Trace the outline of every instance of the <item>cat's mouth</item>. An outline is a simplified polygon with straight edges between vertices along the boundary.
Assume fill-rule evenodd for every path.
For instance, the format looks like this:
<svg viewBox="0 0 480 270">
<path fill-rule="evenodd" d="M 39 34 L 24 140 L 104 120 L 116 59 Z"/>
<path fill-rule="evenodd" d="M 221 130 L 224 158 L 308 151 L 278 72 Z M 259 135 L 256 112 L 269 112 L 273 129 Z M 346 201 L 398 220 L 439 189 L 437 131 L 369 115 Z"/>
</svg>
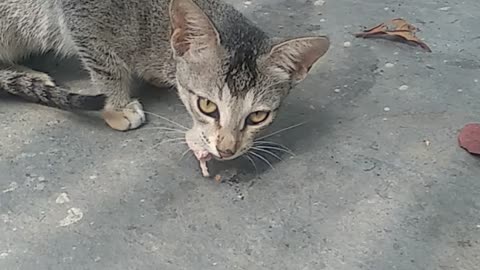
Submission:
<svg viewBox="0 0 480 270">
<path fill-rule="evenodd" d="M 221 161 L 231 160 L 236 158 L 238 156 L 234 155 L 230 157 L 222 157 L 212 153 L 206 149 L 202 142 L 190 139 L 190 138 L 187 133 L 187 139 L 186 137 L 187 144 L 189 148 L 193 153 L 195 157 L 198 161 L 204 177 L 208 177 L 210 175 L 208 169 L 207 162 L 213 159 Z"/>
</svg>

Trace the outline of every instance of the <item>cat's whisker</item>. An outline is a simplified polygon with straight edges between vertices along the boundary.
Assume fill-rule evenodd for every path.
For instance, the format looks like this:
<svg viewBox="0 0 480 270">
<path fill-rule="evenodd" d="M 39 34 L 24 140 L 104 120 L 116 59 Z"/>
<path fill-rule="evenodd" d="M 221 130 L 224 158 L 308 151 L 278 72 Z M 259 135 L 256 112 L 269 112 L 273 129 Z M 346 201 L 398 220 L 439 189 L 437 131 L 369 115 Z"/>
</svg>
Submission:
<svg viewBox="0 0 480 270">
<path fill-rule="evenodd" d="M 185 141 L 185 138 L 181 137 L 179 138 L 173 138 L 161 141 L 161 143 L 176 142 L 181 141 Z"/>
<path fill-rule="evenodd" d="M 185 134 L 185 132 L 175 131 L 164 131 L 160 133 L 164 134 Z"/>
<path fill-rule="evenodd" d="M 253 151 L 248 152 L 250 153 L 264 162 L 273 170 L 274 170 L 274 168 L 272 164 L 264 157 L 260 154 Z"/>
<path fill-rule="evenodd" d="M 182 143 L 186 144 L 185 138 L 183 137 L 179 137 L 181 138 L 173 138 L 165 140 L 162 141 L 154 145 L 153 148 L 155 148 L 165 143 L 174 142 L 176 142 L 176 144 L 182 144 Z"/>
<path fill-rule="evenodd" d="M 258 169 L 254 161 L 250 156 L 248 152 L 244 155 L 242 156 L 245 157 L 253 166 L 256 172 L 258 172 Z"/>
<path fill-rule="evenodd" d="M 189 129 L 183 125 L 172 120 L 165 117 L 151 112 L 145 111 L 144 112 L 144 113 L 154 116 L 166 121 L 179 127 L 185 130 L 186 131 Z"/>
<path fill-rule="evenodd" d="M 180 141 L 182 142 L 177 142 L 173 144 L 175 145 L 185 145 L 188 143 L 185 141 Z"/>
<path fill-rule="evenodd" d="M 181 133 L 185 133 L 187 132 L 179 129 L 178 129 L 166 127 L 146 127 L 141 129 L 142 130 L 151 130 L 168 131 Z"/>
<path fill-rule="evenodd" d="M 274 157 L 280 161 L 283 161 L 283 159 L 279 156 L 271 151 L 267 150 L 266 148 L 256 147 L 252 147 L 253 150 L 255 150 L 263 152 L 268 154 Z"/>
<path fill-rule="evenodd" d="M 271 137 L 278 134 L 292 129 L 303 125 L 307 122 L 302 122 L 297 124 L 296 124 L 279 130 L 264 136 L 263 136 L 257 139 L 260 140 Z"/>
<path fill-rule="evenodd" d="M 181 156 L 180 161 L 182 161 L 185 157 L 191 150 L 189 147 L 187 150 L 183 152 Z"/>
<path fill-rule="evenodd" d="M 260 141 L 256 141 L 255 140 L 254 145 L 263 147 L 264 146 L 270 146 L 279 147 L 285 150 L 286 150 L 290 151 L 288 153 L 292 155 L 295 155 L 291 149 L 286 146 L 282 144 L 271 141 L 268 141 L 262 140 Z"/>
<path fill-rule="evenodd" d="M 290 155 L 295 156 L 296 156 L 295 153 L 294 153 L 288 149 L 284 149 L 286 148 L 271 146 L 263 145 L 261 146 L 256 146 L 259 148 L 264 149 L 275 150 L 290 154 Z"/>
</svg>

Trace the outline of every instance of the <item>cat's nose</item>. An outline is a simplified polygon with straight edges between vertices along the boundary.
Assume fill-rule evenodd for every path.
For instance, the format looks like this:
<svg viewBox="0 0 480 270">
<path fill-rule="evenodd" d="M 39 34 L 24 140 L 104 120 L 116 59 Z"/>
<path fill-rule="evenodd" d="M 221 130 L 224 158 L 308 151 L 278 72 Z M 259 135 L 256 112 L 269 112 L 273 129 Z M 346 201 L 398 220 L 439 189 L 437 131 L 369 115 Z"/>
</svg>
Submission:
<svg viewBox="0 0 480 270">
<path fill-rule="evenodd" d="M 233 150 L 229 149 L 222 150 L 217 148 L 217 150 L 221 158 L 228 158 L 234 155 L 234 154 Z"/>
</svg>

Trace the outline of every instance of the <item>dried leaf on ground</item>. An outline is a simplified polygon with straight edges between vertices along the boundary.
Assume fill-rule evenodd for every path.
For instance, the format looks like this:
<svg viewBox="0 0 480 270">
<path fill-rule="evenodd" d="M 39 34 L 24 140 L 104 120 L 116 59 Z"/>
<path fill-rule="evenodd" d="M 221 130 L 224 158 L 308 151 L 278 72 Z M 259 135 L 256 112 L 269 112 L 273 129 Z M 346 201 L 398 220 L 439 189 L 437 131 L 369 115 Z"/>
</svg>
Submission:
<svg viewBox="0 0 480 270">
<path fill-rule="evenodd" d="M 461 130 L 459 135 L 458 138 L 460 146 L 470 153 L 473 154 L 480 155 L 480 124 L 478 123 L 474 123 L 466 125 L 462 130 Z"/>
<path fill-rule="evenodd" d="M 421 47 L 427 51 L 431 53 L 431 50 L 427 44 L 426 44 L 416 36 L 416 32 L 418 32 L 418 28 L 412 25 L 403 19 L 397 18 L 384 23 L 378 25 L 374 27 L 363 31 L 363 32 L 355 34 L 356 37 L 369 38 L 377 37 L 380 38 L 397 38 L 405 42 L 411 42 Z"/>
</svg>

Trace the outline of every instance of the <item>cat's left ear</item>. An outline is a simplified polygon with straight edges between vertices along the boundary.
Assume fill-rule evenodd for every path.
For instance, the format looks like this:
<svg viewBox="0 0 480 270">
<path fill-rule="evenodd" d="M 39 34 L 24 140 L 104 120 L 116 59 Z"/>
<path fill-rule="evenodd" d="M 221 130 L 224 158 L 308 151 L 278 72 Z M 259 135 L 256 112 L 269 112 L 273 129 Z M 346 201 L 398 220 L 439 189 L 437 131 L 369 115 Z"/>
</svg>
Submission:
<svg viewBox="0 0 480 270">
<path fill-rule="evenodd" d="M 299 82 L 306 78 L 307 75 L 312 66 L 328 51 L 330 44 L 328 37 L 324 36 L 318 37 L 305 37 L 288 40 L 273 46 L 267 58 L 267 64 L 275 74 L 275 75 L 287 80 L 292 80 L 295 82 Z"/>
</svg>

